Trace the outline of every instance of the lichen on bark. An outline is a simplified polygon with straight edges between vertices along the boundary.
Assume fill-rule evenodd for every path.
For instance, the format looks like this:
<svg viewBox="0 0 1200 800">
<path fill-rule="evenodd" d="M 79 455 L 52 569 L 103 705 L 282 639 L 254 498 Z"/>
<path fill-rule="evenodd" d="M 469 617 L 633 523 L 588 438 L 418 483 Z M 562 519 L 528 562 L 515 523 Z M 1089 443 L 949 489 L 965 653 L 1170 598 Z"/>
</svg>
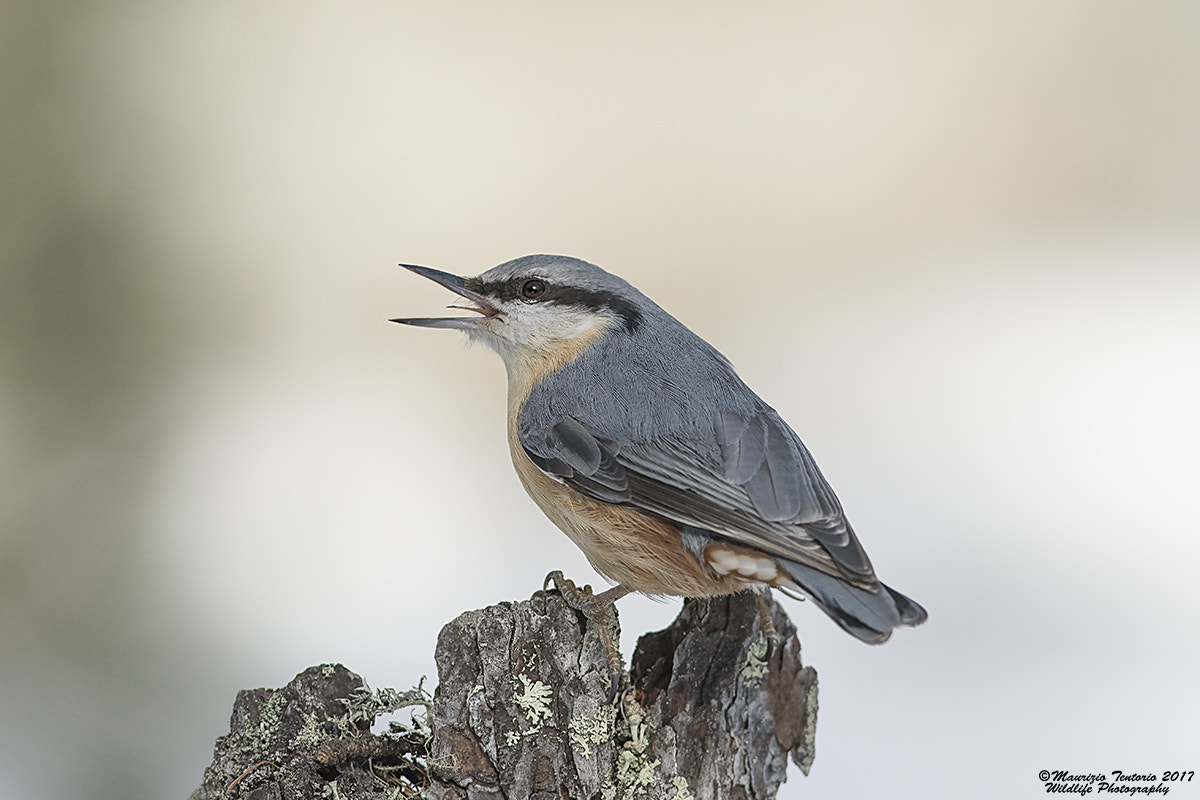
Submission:
<svg viewBox="0 0 1200 800">
<path fill-rule="evenodd" d="M 779 638 L 770 643 L 763 632 L 754 598 L 748 595 L 686 601 L 678 618 L 668 629 L 642 636 L 616 692 L 600 632 L 554 592 L 538 592 L 529 600 L 465 612 L 442 629 L 435 652 L 440 680 L 432 699 L 420 691 L 370 690 L 361 678 L 338 664 L 308 668 L 282 689 L 242 691 L 236 701 L 229 734 L 218 740 L 214 759 L 192 800 L 235 798 L 287 800 L 423 797 L 440 799 L 513 798 L 611 800 L 745 800 L 773 798 L 786 775 L 789 758 L 807 775 L 814 753 L 817 678 L 814 669 L 802 665 L 796 631 L 778 604 L 768 603 Z M 413 703 L 427 706 L 428 712 L 379 736 L 369 732 L 376 714 Z M 620 636 L 615 608 L 609 619 L 614 640 Z"/>
</svg>

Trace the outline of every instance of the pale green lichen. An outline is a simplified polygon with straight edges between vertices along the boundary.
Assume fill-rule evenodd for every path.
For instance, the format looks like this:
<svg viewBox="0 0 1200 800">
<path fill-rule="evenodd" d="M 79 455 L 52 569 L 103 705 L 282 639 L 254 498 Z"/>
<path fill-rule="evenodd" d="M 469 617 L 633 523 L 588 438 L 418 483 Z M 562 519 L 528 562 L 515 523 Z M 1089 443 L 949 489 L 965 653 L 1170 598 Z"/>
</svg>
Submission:
<svg viewBox="0 0 1200 800">
<path fill-rule="evenodd" d="M 798 763 L 799 768 L 804 775 L 808 776 L 815 757 L 815 743 L 818 707 L 818 679 L 815 670 L 812 675 L 812 680 L 806 693 L 805 702 L 805 723 L 803 735 L 802 756 Z"/>
<path fill-rule="evenodd" d="M 616 757 L 616 786 L 606 782 L 601 788 L 602 800 L 634 800 L 642 796 L 660 796 L 673 800 L 695 800 L 686 779 L 674 773 L 661 774 L 661 760 L 648 758 L 652 729 L 643 709 L 630 692 L 622 700 L 623 719 L 614 720 L 612 739 L 626 739 L 621 745 Z"/>
<path fill-rule="evenodd" d="M 531 681 L 524 673 L 517 676 L 523 685 L 522 691 L 514 696 L 514 701 L 525 714 L 530 726 L 523 731 L 510 730 L 505 732 L 504 739 L 507 746 L 515 746 L 521 741 L 522 737 L 534 735 L 540 732 L 545 724 L 549 722 L 551 715 L 551 703 L 553 696 L 553 689 L 539 681 Z"/>
<path fill-rule="evenodd" d="M 681 776 L 676 775 L 671 780 L 671 786 L 674 790 L 674 794 L 668 796 L 674 800 L 695 800 L 694 795 L 692 795 L 688 786 L 686 779 Z"/>
<path fill-rule="evenodd" d="M 596 710 L 594 714 L 580 714 L 571 718 L 568 725 L 570 740 L 575 749 L 585 758 L 590 758 L 592 754 L 592 747 L 611 740 L 613 725 L 617 711 L 613 706 L 605 705 Z"/>
<path fill-rule="evenodd" d="M 534 730 L 539 729 L 548 720 L 550 713 L 550 700 L 553 694 L 552 689 L 539 681 L 531 681 L 522 673 L 519 677 L 523 685 L 523 692 L 515 698 L 515 702 L 525 713 Z M 533 731 L 525 731 L 526 735 Z"/>
<path fill-rule="evenodd" d="M 759 636 L 748 646 L 745 662 L 741 671 L 741 677 L 749 687 L 754 688 L 760 686 L 769 669 L 767 658 L 769 650 L 769 643 L 766 635 L 760 632 Z"/>
<path fill-rule="evenodd" d="M 650 725 L 645 720 L 644 710 L 631 696 L 627 696 L 623 707 L 629 733 L 629 740 L 623 743 L 617 756 L 616 771 L 617 786 L 614 795 L 624 800 L 632 800 L 659 783 L 659 760 L 649 760 L 646 756 L 649 746 Z"/>
<path fill-rule="evenodd" d="M 302 725 L 300 730 L 294 738 L 292 744 L 293 749 L 300 750 L 315 750 L 326 741 L 332 738 L 324 729 L 321 723 L 314 714 L 303 713 L 302 718 Z"/>
<path fill-rule="evenodd" d="M 281 722 L 280 713 L 285 703 L 282 691 L 274 691 L 265 703 L 260 707 L 258 729 L 250 735 L 264 746 L 274 740 L 277 735 Z"/>
<path fill-rule="evenodd" d="M 658 768 L 660 764 L 659 760 L 646 760 L 643 755 L 635 755 L 623 750 L 617 764 L 617 778 L 620 789 L 620 796 L 622 800 L 634 800 L 638 795 L 645 794 L 648 788 L 658 783 Z"/>
<path fill-rule="evenodd" d="M 369 729 L 380 716 L 393 713 L 405 708 L 421 706 L 427 713 L 410 712 L 410 721 L 415 731 L 431 737 L 427 722 L 428 712 L 432 702 L 429 694 L 423 687 L 425 678 L 423 676 L 416 687 L 403 691 L 385 687 L 375 690 L 364 684 L 354 690 L 349 698 L 341 698 L 337 701 L 346 708 L 346 714 L 335 721 L 342 736 L 359 736 L 364 728 Z M 388 727 L 395 726 L 393 721 Z"/>
</svg>

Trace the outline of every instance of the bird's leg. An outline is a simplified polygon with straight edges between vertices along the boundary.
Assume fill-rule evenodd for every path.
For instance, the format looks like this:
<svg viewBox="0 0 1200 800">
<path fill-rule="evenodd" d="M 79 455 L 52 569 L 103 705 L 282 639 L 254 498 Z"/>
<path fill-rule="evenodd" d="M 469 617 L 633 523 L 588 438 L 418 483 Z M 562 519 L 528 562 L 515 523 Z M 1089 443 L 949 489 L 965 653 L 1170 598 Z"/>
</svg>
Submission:
<svg viewBox="0 0 1200 800">
<path fill-rule="evenodd" d="M 620 678 L 624 673 L 622 661 L 612 636 L 608 612 L 614 602 L 629 594 L 633 590 L 621 585 L 615 586 L 597 595 L 593 594 L 590 586 L 585 585 L 581 590 L 569 579 L 565 578 L 562 572 L 557 570 L 550 573 L 544 581 L 544 591 L 552 583 L 569 607 L 581 613 L 598 627 L 612 673 L 611 696 L 615 697 Z"/>
</svg>

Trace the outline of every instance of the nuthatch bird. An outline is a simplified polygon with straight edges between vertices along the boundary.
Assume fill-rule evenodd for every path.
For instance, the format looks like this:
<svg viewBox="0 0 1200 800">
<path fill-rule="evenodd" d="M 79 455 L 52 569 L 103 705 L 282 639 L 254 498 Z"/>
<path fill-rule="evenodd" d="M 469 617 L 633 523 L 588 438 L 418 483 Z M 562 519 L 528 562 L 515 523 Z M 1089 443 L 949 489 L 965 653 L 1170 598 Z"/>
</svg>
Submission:
<svg viewBox="0 0 1200 800">
<path fill-rule="evenodd" d="M 399 319 L 391 321 L 415 326 L 458 330 L 494 349 L 504 360 L 508 378 L 508 438 L 513 464 L 524 488 L 546 515 L 582 550 L 595 569 L 618 585 L 595 597 L 592 612 L 629 592 L 704 598 L 768 585 L 807 596 L 848 633 L 872 645 L 886 641 L 895 627 L 920 625 L 928 615 L 920 605 L 879 581 L 841 506 L 804 444 L 779 415 L 740 380 L 728 359 L 623 279 L 579 259 L 535 254 L 510 261 L 470 279 L 425 267 L 402 265 L 468 299 L 474 317 Z"/>
</svg>

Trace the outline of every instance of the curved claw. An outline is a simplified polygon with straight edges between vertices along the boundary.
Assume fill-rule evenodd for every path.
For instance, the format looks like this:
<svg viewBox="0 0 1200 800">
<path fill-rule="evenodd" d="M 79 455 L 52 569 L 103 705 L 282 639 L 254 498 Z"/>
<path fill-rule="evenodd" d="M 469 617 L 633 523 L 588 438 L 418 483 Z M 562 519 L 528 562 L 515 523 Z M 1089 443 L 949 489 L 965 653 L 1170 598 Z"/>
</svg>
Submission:
<svg viewBox="0 0 1200 800">
<path fill-rule="evenodd" d="M 766 652 L 764 660 L 767 664 L 771 663 L 775 654 L 783 645 L 782 637 L 776 631 L 766 637 Z"/>
<path fill-rule="evenodd" d="M 760 630 L 766 641 L 766 653 L 763 661 L 770 663 L 777 649 L 784 644 L 783 638 L 775 627 L 770 608 L 767 603 L 765 592 L 753 591 L 760 622 Z"/>
<path fill-rule="evenodd" d="M 549 573 L 544 580 L 543 585 L 543 591 L 548 591 L 552 582 L 556 591 L 562 592 L 562 585 L 568 581 L 561 570 L 554 570 Z"/>
<path fill-rule="evenodd" d="M 623 685 L 628 678 L 628 674 L 621 665 L 614 669 L 610 661 L 610 682 L 606 697 L 608 705 L 616 705 L 618 699 L 623 689 Z"/>
</svg>

